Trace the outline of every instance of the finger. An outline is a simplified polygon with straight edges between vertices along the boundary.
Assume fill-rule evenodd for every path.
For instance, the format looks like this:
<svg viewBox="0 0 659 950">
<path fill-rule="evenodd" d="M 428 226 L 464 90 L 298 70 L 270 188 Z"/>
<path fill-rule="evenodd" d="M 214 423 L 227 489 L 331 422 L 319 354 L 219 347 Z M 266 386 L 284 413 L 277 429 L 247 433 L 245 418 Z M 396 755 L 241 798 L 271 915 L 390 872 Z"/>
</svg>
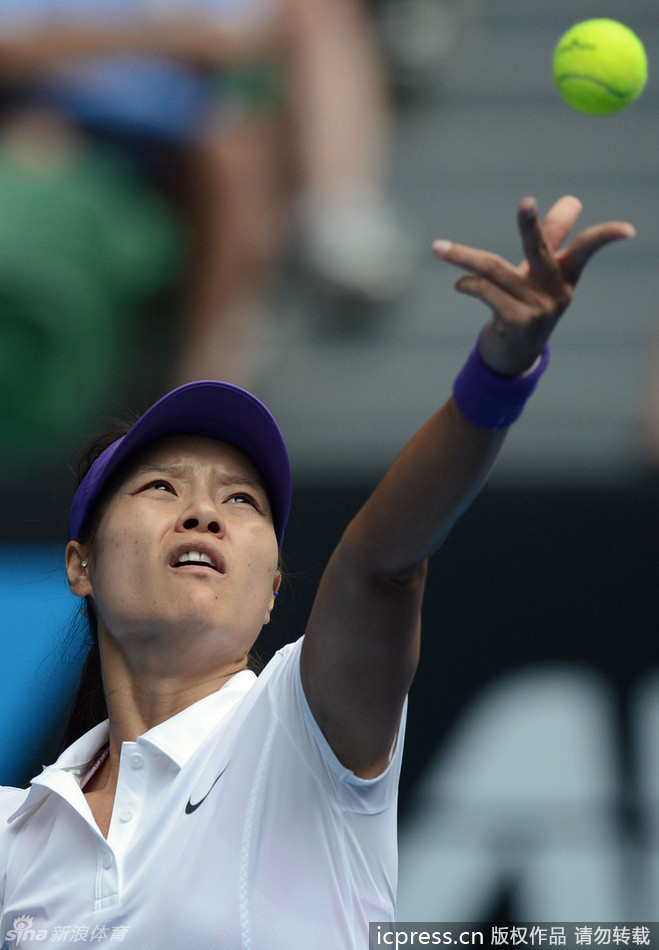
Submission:
<svg viewBox="0 0 659 950">
<path fill-rule="evenodd" d="M 455 288 L 460 291 L 469 293 L 491 303 L 490 291 L 488 285 L 497 286 L 502 292 L 502 296 L 497 295 L 497 299 L 518 302 L 536 310 L 539 292 L 559 298 L 562 280 L 558 263 L 554 262 L 555 276 L 551 286 L 544 286 L 548 282 L 532 281 L 519 269 L 497 255 L 458 244 L 446 242 L 437 242 L 434 246 L 435 254 L 439 248 L 441 258 L 474 274 L 473 278 L 465 276 L 458 281 Z M 462 291 L 462 286 L 473 288 L 482 288 L 482 292 Z M 473 279 L 474 283 L 465 283 Z"/>
<path fill-rule="evenodd" d="M 518 211 L 518 226 L 521 237 L 525 259 L 536 283 L 549 288 L 557 287 L 562 279 L 560 269 L 553 250 L 548 244 L 539 217 L 537 206 L 535 200 L 531 198 L 526 198 L 520 204 Z"/>
<path fill-rule="evenodd" d="M 511 293 L 502 287 L 485 278 L 474 276 L 465 276 L 456 282 L 455 288 L 459 293 L 478 299 L 504 319 L 507 324 L 512 325 L 526 326 L 533 315 L 542 313 L 553 320 L 558 314 L 558 307 L 547 308 L 546 301 L 538 299 L 538 295 L 528 295 L 524 297 Z"/>
<path fill-rule="evenodd" d="M 470 271 L 474 274 L 495 282 L 508 291 L 514 293 L 524 284 L 518 269 L 498 255 L 456 243 L 445 241 L 436 241 L 433 245 L 433 251 L 437 257 L 457 267 Z"/>
<path fill-rule="evenodd" d="M 609 222 L 588 228 L 578 234 L 570 245 L 559 257 L 561 269 L 564 279 L 573 286 L 577 283 L 585 266 L 593 255 L 600 249 L 611 242 L 631 238 L 637 233 L 632 225 L 626 222 Z"/>
<path fill-rule="evenodd" d="M 576 197 L 569 195 L 560 198 L 549 210 L 543 220 L 542 225 L 544 236 L 549 248 L 555 252 L 560 248 L 574 226 L 582 210 L 582 204 Z"/>
</svg>

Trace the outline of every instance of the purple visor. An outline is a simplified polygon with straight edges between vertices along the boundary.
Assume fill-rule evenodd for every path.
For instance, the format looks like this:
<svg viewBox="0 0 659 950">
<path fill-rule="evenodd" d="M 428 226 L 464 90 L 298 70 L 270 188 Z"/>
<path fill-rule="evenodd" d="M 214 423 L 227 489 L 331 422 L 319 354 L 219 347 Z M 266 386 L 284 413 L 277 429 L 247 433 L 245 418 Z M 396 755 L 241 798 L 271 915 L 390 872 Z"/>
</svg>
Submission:
<svg viewBox="0 0 659 950">
<path fill-rule="evenodd" d="M 276 535 L 281 546 L 291 503 L 292 485 L 289 459 L 282 435 L 271 413 L 256 397 L 234 385 L 216 381 L 200 381 L 186 384 L 165 395 L 143 414 L 127 433 L 105 449 L 93 463 L 76 492 L 70 511 L 69 536 L 71 540 L 78 540 L 87 516 L 108 481 L 126 460 L 150 443 L 162 437 L 179 433 L 203 435 L 228 443 L 241 451 L 255 466 L 262 478 L 269 498 Z"/>
</svg>

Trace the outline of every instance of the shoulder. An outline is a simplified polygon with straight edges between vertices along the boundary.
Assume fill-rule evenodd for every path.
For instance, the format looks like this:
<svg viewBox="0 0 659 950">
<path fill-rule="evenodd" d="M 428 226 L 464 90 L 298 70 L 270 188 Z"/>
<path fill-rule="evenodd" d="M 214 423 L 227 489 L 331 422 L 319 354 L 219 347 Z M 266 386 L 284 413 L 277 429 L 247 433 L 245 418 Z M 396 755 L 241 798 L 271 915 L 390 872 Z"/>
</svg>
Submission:
<svg viewBox="0 0 659 950">
<path fill-rule="evenodd" d="M 10 817 L 22 804 L 28 795 L 29 789 L 0 786 L 0 833 Z"/>
<path fill-rule="evenodd" d="M 315 719 L 307 701 L 300 674 L 300 656 L 304 637 L 276 652 L 258 678 L 254 688 L 260 687 L 263 703 L 254 704 L 268 716 L 252 734 L 261 736 L 267 727 L 275 737 L 278 733 L 277 726 L 281 727 L 281 742 L 275 738 L 278 755 L 274 758 L 283 766 L 290 767 L 290 754 L 316 776 L 316 780 L 339 804 L 343 810 L 361 813 L 379 813 L 390 807 L 396 796 L 402 760 L 406 714 L 406 703 L 404 708 L 388 766 L 377 776 L 371 779 L 362 779 L 340 762 Z"/>
<path fill-rule="evenodd" d="M 0 911 L 4 903 L 5 881 L 8 858 L 11 847 L 11 839 L 10 832 L 12 827 L 7 820 L 21 807 L 29 793 L 29 789 L 0 786 Z"/>
<path fill-rule="evenodd" d="M 11 834 L 15 825 L 8 820 L 25 804 L 31 789 L 28 789 L 0 786 L 0 897 L 4 886 L 2 882 L 6 861 L 7 850 L 10 846 Z"/>
<path fill-rule="evenodd" d="M 285 683 L 290 684 L 291 680 L 299 676 L 301 650 L 304 637 L 300 637 L 297 641 L 288 643 L 279 649 L 267 663 L 257 678 L 253 688 L 258 692 L 270 692 L 274 689 L 282 688 Z"/>
</svg>

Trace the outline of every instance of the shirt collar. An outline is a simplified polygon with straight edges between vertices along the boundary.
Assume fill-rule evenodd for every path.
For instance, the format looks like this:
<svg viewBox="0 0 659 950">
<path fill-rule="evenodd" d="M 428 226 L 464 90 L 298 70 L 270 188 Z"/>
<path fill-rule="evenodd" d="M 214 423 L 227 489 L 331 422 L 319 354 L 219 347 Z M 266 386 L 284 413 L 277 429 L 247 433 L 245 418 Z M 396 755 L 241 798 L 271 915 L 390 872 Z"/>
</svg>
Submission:
<svg viewBox="0 0 659 950">
<path fill-rule="evenodd" d="M 236 674 L 217 691 L 191 705 L 176 715 L 152 728 L 138 738 L 138 743 L 148 743 L 170 758 L 181 769 L 206 737 L 235 710 L 240 700 L 245 696 L 256 680 L 254 672 L 245 670 Z"/>
<path fill-rule="evenodd" d="M 228 720 L 256 680 L 254 672 L 244 670 L 232 676 L 221 688 L 193 704 L 174 716 L 150 729 L 136 739 L 138 743 L 147 743 L 172 760 L 181 769 L 208 735 L 224 720 Z M 57 790 L 64 777 L 63 773 L 71 773 L 78 778 L 87 771 L 99 750 L 109 740 L 109 725 L 108 720 L 94 727 L 68 747 L 52 765 L 46 767 L 43 772 L 32 780 L 30 791 L 21 807 L 8 817 L 10 822 L 29 811 L 33 811 L 44 799 L 50 791 Z"/>
</svg>

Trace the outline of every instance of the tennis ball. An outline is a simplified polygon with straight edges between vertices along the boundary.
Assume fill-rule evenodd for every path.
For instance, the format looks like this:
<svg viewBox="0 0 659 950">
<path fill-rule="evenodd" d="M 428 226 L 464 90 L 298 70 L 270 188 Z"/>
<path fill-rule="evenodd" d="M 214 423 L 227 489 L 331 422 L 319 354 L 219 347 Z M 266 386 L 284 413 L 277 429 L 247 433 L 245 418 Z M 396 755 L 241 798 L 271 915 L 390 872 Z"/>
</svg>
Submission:
<svg viewBox="0 0 659 950">
<path fill-rule="evenodd" d="M 600 115 L 613 113 L 625 107 L 640 95 L 647 81 L 647 58 L 643 44 L 633 31 L 623 24 L 611 19 L 600 18 L 587 20 L 574 25 L 561 37 L 554 52 L 553 67 L 555 81 L 564 100 L 575 109 L 587 114 Z"/>
</svg>

